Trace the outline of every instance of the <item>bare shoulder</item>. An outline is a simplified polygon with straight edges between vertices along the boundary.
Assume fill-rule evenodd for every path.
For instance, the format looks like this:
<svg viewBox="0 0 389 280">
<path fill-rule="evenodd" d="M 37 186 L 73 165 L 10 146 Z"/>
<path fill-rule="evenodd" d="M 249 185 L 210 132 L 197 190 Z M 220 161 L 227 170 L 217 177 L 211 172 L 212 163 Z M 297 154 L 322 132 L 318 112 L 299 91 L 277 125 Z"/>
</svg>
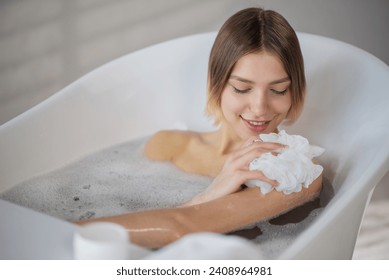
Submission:
<svg viewBox="0 0 389 280">
<path fill-rule="evenodd" d="M 158 132 L 152 136 L 146 144 L 144 152 L 147 157 L 154 160 L 158 160 L 173 161 L 174 158 L 179 155 L 184 151 L 185 151 L 189 144 L 196 135 L 196 133 L 187 131 L 169 130 L 164 130 Z"/>
</svg>

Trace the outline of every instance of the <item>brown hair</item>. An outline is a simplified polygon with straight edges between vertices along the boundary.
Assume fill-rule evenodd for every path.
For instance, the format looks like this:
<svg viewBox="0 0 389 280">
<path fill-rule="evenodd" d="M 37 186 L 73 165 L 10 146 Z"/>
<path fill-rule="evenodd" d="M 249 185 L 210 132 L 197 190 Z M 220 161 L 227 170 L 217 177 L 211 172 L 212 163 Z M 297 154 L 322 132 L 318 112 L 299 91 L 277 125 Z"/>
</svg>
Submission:
<svg viewBox="0 0 389 280">
<path fill-rule="evenodd" d="M 282 63 L 287 74 L 291 81 L 290 89 L 291 93 L 292 104 L 287 116 L 288 122 L 293 122 L 300 116 L 304 101 L 306 83 L 305 79 L 303 58 L 296 33 L 283 16 L 276 12 L 271 10 L 264 10 L 260 8 L 250 8 L 239 11 L 228 19 L 221 28 L 216 38 L 210 54 L 208 73 L 208 89 L 207 106 L 206 110 L 208 115 L 215 117 L 215 124 L 219 123 L 221 119 L 221 96 L 236 62 L 245 55 L 256 52 L 266 51 L 276 55 Z"/>
</svg>

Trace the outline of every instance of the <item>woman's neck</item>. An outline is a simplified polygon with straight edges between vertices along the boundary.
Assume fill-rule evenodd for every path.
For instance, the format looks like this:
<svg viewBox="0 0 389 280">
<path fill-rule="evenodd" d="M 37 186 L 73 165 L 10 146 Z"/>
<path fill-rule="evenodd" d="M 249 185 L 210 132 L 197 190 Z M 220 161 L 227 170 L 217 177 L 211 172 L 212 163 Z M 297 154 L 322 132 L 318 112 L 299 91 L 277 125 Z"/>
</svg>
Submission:
<svg viewBox="0 0 389 280">
<path fill-rule="evenodd" d="M 208 134 L 209 143 L 213 143 L 212 144 L 215 148 L 216 152 L 221 156 L 226 155 L 230 153 L 242 145 L 243 140 L 234 133 L 234 132 L 223 126 L 221 126 L 218 130 L 212 133 Z"/>
<path fill-rule="evenodd" d="M 231 129 L 230 129 L 226 126 L 222 125 L 218 130 L 214 132 L 209 134 L 209 142 L 207 143 L 212 143 L 215 148 L 217 152 L 220 156 L 226 155 L 230 153 L 243 145 L 244 141 L 248 141 L 241 138 Z M 277 127 L 274 132 L 275 133 L 279 133 L 279 131 Z"/>
</svg>

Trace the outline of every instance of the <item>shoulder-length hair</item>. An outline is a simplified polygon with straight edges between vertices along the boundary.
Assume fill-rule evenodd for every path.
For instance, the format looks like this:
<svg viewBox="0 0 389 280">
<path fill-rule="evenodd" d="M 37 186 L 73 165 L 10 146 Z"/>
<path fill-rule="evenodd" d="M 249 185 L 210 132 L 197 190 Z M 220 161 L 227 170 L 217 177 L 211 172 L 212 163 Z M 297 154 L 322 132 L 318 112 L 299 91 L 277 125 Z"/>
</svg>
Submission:
<svg viewBox="0 0 389 280">
<path fill-rule="evenodd" d="M 239 59 L 247 54 L 264 51 L 274 54 L 280 59 L 291 82 L 290 86 L 291 98 L 291 107 L 287 115 L 286 120 L 290 123 L 294 122 L 300 115 L 304 102 L 306 84 L 303 58 L 297 36 L 294 30 L 283 16 L 276 12 L 271 10 L 266 10 L 259 8 L 250 8 L 239 11 L 228 19 L 221 28 L 216 38 L 210 54 L 208 69 L 208 85 L 207 106 L 206 111 L 209 117 L 215 117 L 215 124 L 220 123 L 222 117 L 221 108 L 221 95 L 228 81 L 234 66 Z"/>
</svg>

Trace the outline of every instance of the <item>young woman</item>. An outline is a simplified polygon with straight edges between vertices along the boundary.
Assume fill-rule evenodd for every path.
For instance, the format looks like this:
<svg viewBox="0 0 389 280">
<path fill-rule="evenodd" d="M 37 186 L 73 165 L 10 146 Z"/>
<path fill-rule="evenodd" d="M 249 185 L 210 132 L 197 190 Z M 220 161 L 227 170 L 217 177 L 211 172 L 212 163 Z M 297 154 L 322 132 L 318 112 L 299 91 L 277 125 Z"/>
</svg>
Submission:
<svg viewBox="0 0 389 280">
<path fill-rule="evenodd" d="M 243 185 L 248 179 L 258 179 L 276 186 L 277 182 L 267 178 L 259 171 L 250 171 L 248 167 L 251 161 L 265 153 L 272 152 L 286 147 L 280 144 L 254 141 L 260 133 L 276 132 L 279 125 L 285 122 L 293 122 L 298 118 L 303 106 L 305 91 L 305 81 L 303 59 L 297 37 L 293 29 L 281 15 L 273 11 L 256 8 L 250 8 L 238 12 L 226 21 L 220 30 L 214 43 L 209 60 L 207 113 L 214 118 L 218 129 L 209 133 L 181 131 L 161 131 L 154 135 L 147 144 L 145 150 L 146 156 L 153 160 L 170 162 L 186 172 L 215 177 L 213 181 L 205 191 L 179 207 L 131 213 L 87 221 L 108 221 L 120 224 L 127 228 L 132 241 L 142 246 L 153 248 L 161 247 L 189 233 L 203 231 L 225 233 L 259 221 L 276 217 L 318 197 L 322 183 L 322 177 L 317 178 L 306 190 L 288 195 L 274 190 L 264 196 L 258 188 L 248 188 Z"/>
</svg>

